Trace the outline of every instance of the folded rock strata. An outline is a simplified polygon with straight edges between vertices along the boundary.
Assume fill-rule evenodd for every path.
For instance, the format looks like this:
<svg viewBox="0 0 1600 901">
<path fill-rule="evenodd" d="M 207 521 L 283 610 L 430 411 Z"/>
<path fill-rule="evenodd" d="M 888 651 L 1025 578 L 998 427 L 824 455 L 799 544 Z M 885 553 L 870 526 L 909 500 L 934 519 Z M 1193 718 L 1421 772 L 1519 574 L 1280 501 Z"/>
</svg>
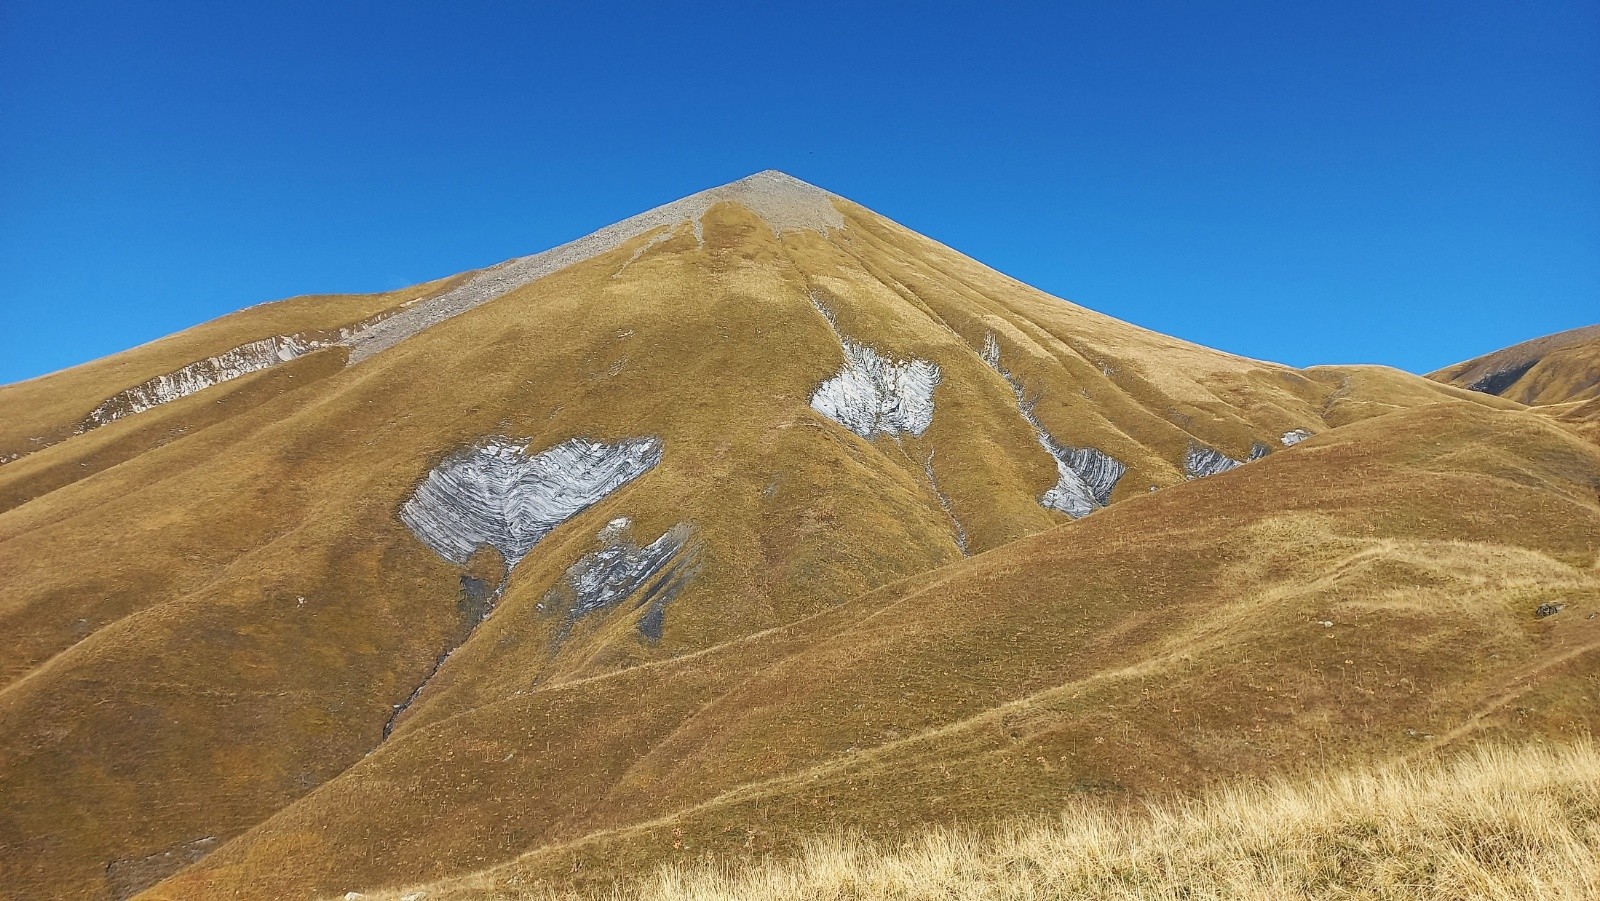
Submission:
<svg viewBox="0 0 1600 901">
<path fill-rule="evenodd" d="M 1032 403 L 1027 400 L 1020 380 L 1000 365 L 1000 348 L 993 332 L 988 332 L 980 354 L 985 362 L 1006 380 L 1016 396 L 1018 411 L 1034 430 L 1038 442 L 1055 461 L 1058 472 L 1058 482 L 1039 499 L 1043 506 L 1063 512 L 1076 520 L 1108 505 L 1115 485 L 1125 471 L 1125 465 L 1109 455 L 1093 447 L 1076 448 L 1064 445 L 1057 441 L 1034 415 Z"/>
<path fill-rule="evenodd" d="M 666 607 L 698 569 L 697 550 L 691 543 L 693 529 L 686 523 L 679 523 L 642 548 L 630 538 L 630 521 L 625 517 L 613 520 L 597 535 L 602 546 L 578 559 L 538 605 L 543 612 L 563 614 L 563 622 L 556 639 L 558 645 L 579 619 L 590 613 L 614 607 L 632 596 L 635 608 L 645 608 L 637 629 L 651 640 L 660 638 Z"/>
<path fill-rule="evenodd" d="M 1184 465 L 1186 478 L 1192 480 L 1216 474 L 1241 466 L 1245 462 L 1230 457 L 1214 449 L 1196 444 L 1191 444 L 1188 449 Z"/>
<path fill-rule="evenodd" d="M 575 438 L 533 455 L 526 453 L 526 441 L 493 437 L 454 455 L 432 470 L 401 508 L 400 518 L 416 537 L 445 559 L 463 566 L 478 547 L 492 546 L 502 554 L 509 571 L 552 529 L 660 463 L 663 443 L 656 437 L 641 437 L 608 444 Z"/>
</svg>

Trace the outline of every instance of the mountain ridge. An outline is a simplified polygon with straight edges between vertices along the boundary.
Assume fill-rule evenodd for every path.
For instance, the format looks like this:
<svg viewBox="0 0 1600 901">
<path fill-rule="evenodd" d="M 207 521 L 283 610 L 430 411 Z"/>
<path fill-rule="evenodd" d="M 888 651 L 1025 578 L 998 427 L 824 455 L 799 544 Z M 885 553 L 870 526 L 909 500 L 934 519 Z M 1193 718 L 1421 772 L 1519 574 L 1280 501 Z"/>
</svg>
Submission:
<svg viewBox="0 0 1600 901">
<path fill-rule="evenodd" d="M 0 388 L 0 451 L 30 450 L 0 467 L 0 703 L 1 891 L 88 897 L 276 896 L 465 873 L 642 823 L 627 811 L 684 812 L 810 761 L 847 772 L 885 738 L 850 710 L 872 708 L 903 736 L 1130 664 L 1118 654 L 1177 640 L 1160 622 L 1213 634 L 1230 617 L 1261 621 L 1218 585 L 1283 587 L 1269 568 L 1224 572 L 1221 561 L 1264 556 L 1311 575 L 1377 558 L 1399 583 L 1466 585 L 1427 554 L 1569 606 L 1590 577 L 1574 550 L 1593 521 L 1593 450 L 1559 423 L 1509 401 L 1376 366 L 1289 367 L 1211 351 L 1046 295 L 843 198 L 760 174 L 675 202 L 670 219 L 497 293 L 476 292 L 471 272 L 388 294 L 292 300 L 254 308 L 58 376 Z M 80 431 L 82 419 L 112 396 L 273 334 L 326 344 Z M 973 771 L 995 811 L 1022 803 L 1025 754 L 991 747 Z M 1429 652 L 1437 671 L 1412 676 L 1459 713 L 1469 690 L 1507 677 L 1499 663 L 1480 678 Z M 1441 642 L 1521 633 L 1509 607 L 1480 628 L 1417 612 Z M 1166 737 L 1128 744 L 1129 761 L 1182 757 Z M 1228 655 L 1209 661 L 1216 679 L 1242 686 L 1254 671 Z M 1393 752 L 1396 743 L 1334 731 L 1356 756 Z M 1527 537 L 1455 506 L 1463 496 L 1503 512 Z M 354 362 L 361 321 L 390 344 Z M 1381 591 L 1370 602 L 1395 624 L 1414 614 Z M 896 758 L 884 780 L 917 779 L 922 764 Z M 1256 766 L 1232 750 L 1209 757 L 1218 771 Z M 422 828 L 426 816 L 455 823 L 456 838 Z M 984 593 L 994 584 L 1016 594 L 1016 611 Z M 1113 764 L 1092 754 L 1079 782 Z M 750 704 L 715 706 L 742 684 Z M 1540 627 L 1578 638 L 1567 616 Z M 1285 645 L 1280 670 L 1310 658 Z M 921 816 L 907 787 L 900 816 Z M 1393 667 L 1407 648 L 1380 642 Z M 1218 708 L 1206 729 L 1235 726 Z M 1478 543 L 1451 547 L 1448 528 Z"/>
</svg>

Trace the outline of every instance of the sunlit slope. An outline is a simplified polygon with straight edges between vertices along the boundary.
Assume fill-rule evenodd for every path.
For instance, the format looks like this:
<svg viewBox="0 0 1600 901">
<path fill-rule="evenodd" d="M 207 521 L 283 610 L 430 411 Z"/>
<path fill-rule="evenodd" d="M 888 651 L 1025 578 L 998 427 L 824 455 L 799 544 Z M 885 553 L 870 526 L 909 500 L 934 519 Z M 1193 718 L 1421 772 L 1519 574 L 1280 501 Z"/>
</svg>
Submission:
<svg viewBox="0 0 1600 901">
<path fill-rule="evenodd" d="M 101 402 L 120 391 L 239 346 L 285 335 L 302 335 L 311 340 L 325 340 L 358 323 L 375 319 L 451 282 L 440 280 L 393 292 L 367 295 L 308 296 L 258 305 L 141 346 L 96 361 L 18 383 L 0 386 L 0 461 L 17 459 L 62 441 L 73 435 Z M 169 430 L 189 424 L 181 420 L 166 423 Z"/>
<path fill-rule="evenodd" d="M 576 893 L 537 885 L 512 887 L 492 875 L 364 895 L 372 901 L 496 899 L 500 901 L 809 901 L 945 901 L 954 897 L 1012 901 L 1065 898 L 1105 901 L 1180 901 L 1191 898 L 1256 898 L 1277 901 L 1387 901 L 1418 898 L 1469 898 L 1479 901 L 1600 897 L 1600 839 L 1593 826 L 1600 800 L 1600 755 L 1589 741 L 1481 748 L 1445 759 L 1383 768 L 1313 769 L 1266 781 L 1223 782 L 1196 798 L 1178 797 L 1125 806 L 1075 796 L 1055 815 L 922 831 L 874 844 L 852 834 L 823 834 L 794 857 L 697 861 Z"/>
<path fill-rule="evenodd" d="M 1429 377 L 1446 383 L 1504 397 L 1528 405 L 1544 405 L 1600 399 L 1600 324 L 1571 330 L 1521 343 L 1432 373 Z"/>
<path fill-rule="evenodd" d="M 519 695 L 402 732 L 368 758 L 147 897 L 325 895 L 419 882 L 512 859 L 520 847 L 540 849 L 490 875 L 496 880 L 611 874 L 705 852 L 791 850 L 797 835 L 844 824 L 887 835 L 912 825 L 1059 808 L 1081 793 L 1127 798 L 1196 786 L 1221 774 L 1270 772 L 1315 761 L 1352 763 L 1476 739 L 1578 734 L 1597 726 L 1593 697 L 1600 684 L 1600 518 L 1600 451 L 1540 417 L 1451 402 L 1352 425 L 1249 467 L 1153 495 L 859 598 L 812 618 L 693 656 L 590 680 L 530 687 Z"/>
<path fill-rule="evenodd" d="M 1220 354 L 1119 322 L 1039 293 L 848 202 L 768 173 L 758 192 L 737 183 L 691 203 L 692 218 L 655 211 L 606 238 L 477 273 L 382 297 L 300 300 L 257 308 L 85 367 L 0 390 L 0 418 L 29 444 L 0 474 L 0 891 L 20 897 L 123 896 L 252 827 L 380 748 L 439 740 L 438 725 L 491 715 L 560 685 L 637 683 L 623 702 L 653 691 L 669 729 L 736 668 L 709 670 L 704 690 L 653 681 L 674 659 L 789 624 L 833 622 L 831 608 L 881 587 L 1071 521 L 1040 502 L 1071 479 L 1053 453 L 1084 466 L 1083 486 L 1122 466 L 1092 524 L 1156 488 L 1182 485 L 1193 461 L 1214 469 L 1304 434 L 1451 397 L 1480 410 L 1513 405 L 1374 366 L 1300 370 Z M 454 563 L 425 544 L 399 517 L 420 487 L 490 439 L 525 446 L 529 459 L 579 439 L 604 448 L 647 439 L 660 445 L 659 461 L 555 524 L 508 573 L 495 550 Z M 881 406 L 867 438 L 813 405 L 823 385 L 889 384 L 926 389 L 932 391 Z M 671 537 L 662 565 L 604 595 L 576 591 L 606 565 L 645 561 Z M 501 841 L 507 856 L 543 843 L 560 779 L 586 779 L 582 766 L 549 778 L 546 819 Z M 277 337 L 292 339 L 280 362 L 238 350 Z M 576 811 L 568 835 L 606 815 Z M 438 872 L 482 863 L 441 855 Z M 780 753 L 807 760 L 803 743 Z"/>
</svg>

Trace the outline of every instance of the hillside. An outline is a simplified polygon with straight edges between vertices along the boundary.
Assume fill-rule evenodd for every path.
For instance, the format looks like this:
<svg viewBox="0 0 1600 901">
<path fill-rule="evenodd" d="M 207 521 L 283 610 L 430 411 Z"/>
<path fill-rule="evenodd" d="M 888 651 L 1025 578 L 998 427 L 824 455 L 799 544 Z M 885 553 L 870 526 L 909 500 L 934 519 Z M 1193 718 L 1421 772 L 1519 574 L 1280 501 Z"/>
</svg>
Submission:
<svg viewBox="0 0 1600 901">
<path fill-rule="evenodd" d="M 932 829 L 891 844 L 874 844 L 848 832 L 817 837 L 794 859 L 667 867 L 602 893 L 572 893 L 535 886 L 509 887 L 486 875 L 365 896 L 374 901 L 423 897 L 435 901 L 484 897 L 544 901 L 584 899 L 675 901 L 934 901 L 953 897 L 994 899 L 1093 898 L 1102 901 L 1182 901 L 1202 897 L 1311 901 L 1333 897 L 1355 901 L 1427 897 L 1504 901 L 1533 897 L 1577 901 L 1600 895 L 1600 849 L 1592 835 L 1600 792 L 1600 757 L 1589 743 L 1565 747 L 1484 748 L 1445 763 L 1300 774 L 1259 783 L 1225 784 L 1191 798 L 1164 798 L 1144 808 L 1078 801 L 1055 817 L 1025 818 L 991 829 Z"/>
<path fill-rule="evenodd" d="M 515 875 L 602 878 L 705 849 L 791 849 L 807 832 L 846 824 L 881 835 L 925 822 L 1053 809 L 1081 793 L 1131 798 L 1311 761 L 1358 763 L 1494 735 L 1557 735 L 1592 727 L 1600 574 L 1600 451 L 1576 427 L 1501 399 L 1378 367 L 1294 368 L 1231 356 L 1138 328 L 1036 291 L 848 201 L 778 173 L 763 173 L 650 211 L 553 250 L 387 295 L 303 298 L 263 305 L 98 362 L 1 389 L 0 580 L 0 892 L 9 897 L 292 897 L 403 885 L 508 866 Z"/>
<path fill-rule="evenodd" d="M 1429 378 L 1460 387 L 1495 395 L 1529 405 L 1549 405 L 1600 399 L 1600 325 L 1593 325 L 1531 340 L 1433 372 Z"/>
<path fill-rule="evenodd" d="M 1480 738 L 1579 735 L 1595 728 L 1596 650 L 1600 650 L 1599 504 L 1600 453 L 1538 417 L 1445 404 L 1352 426 L 1246 469 L 1131 500 L 1079 522 L 860 597 L 802 622 L 693 656 L 598 678 L 540 688 L 411 731 L 248 833 L 152 897 L 185 897 L 247 886 L 252 897 L 365 889 L 427 879 L 494 861 L 508 833 L 538 849 L 502 872 L 508 880 L 611 874 L 706 852 L 793 851 L 809 833 L 845 827 L 880 836 L 915 824 L 968 822 L 1055 809 L 1079 796 L 1132 799 L 1317 762 L 1353 764 Z M 299 868 L 285 873 L 269 863 L 293 857 Z"/>
</svg>

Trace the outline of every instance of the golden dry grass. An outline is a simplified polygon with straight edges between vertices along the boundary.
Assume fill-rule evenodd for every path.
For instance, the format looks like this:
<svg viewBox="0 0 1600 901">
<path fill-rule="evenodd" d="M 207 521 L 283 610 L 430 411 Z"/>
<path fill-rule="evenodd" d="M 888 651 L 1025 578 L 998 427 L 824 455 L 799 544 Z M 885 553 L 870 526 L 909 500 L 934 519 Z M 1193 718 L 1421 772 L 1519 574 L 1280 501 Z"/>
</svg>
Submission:
<svg viewBox="0 0 1600 901">
<path fill-rule="evenodd" d="M 1485 747 L 1450 761 L 1231 784 L 1193 799 L 1175 799 L 1130 809 L 1093 804 L 1072 808 L 1054 819 L 1023 820 L 986 832 L 946 828 L 928 830 L 901 844 L 877 845 L 849 833 L 817 837 L 798 857 L 750 865 L 714 863 L 666 867 L 645 878 L 584 894 L 503 887 L 490 877 L 465 881 L 455 886 L 397 892 L 395 898 L 423 891 L 426 898 L 575 899 L 617 901 L 933 901 L 937 899 L 1096 899 L 1100 901 L 1196 901 L 1200 899 L 1496 899 L 1591 899 L 1600 896 L 1600 751 L 1587 741 L 1563 746 Z"/>
<path fill-rule="evenodd" d="M 1600 325 L 1593 325 L 1541 337 L 1462 362 L 1430 374 L 1429 378 L 1460 387 L 1476 384 L 1502 397 L 1529 405 L 1541 406 L 1600 398 Z"/>
<path fill-rule="evenodd" d="M 754 850 L 791 854 L 794 839 L 837 826 L 893 837 L 933 817 L 976 822 L 1055 809 L 1085 790 L 1136 798 L 1315 759 L 1349 766 L 1456 728 L 1548 736 L 1600 729 L 1592 682 L 1600 660 L 1597 620 L 1600 450 L 1515 404 L 1377 367 L 1289 368 L 1208 351 L 1048 297 L 850 204 L 842 233 L 771 233 L 748 210 L 725 204 L 636 257 L 649 237 L 541 279 L 351 367 L 329 350 L 38 448 L 0 471 L 0 897 L 106 897 L 109 867 L 156 861 L 209 836 L 218 848 L 142 898 L 307 897 L 336 888 L 427 882 L 515 861 L 548 871 L 550 849 L 590 855 L 582 873 L 643 873 L 677 856 L 669 830 L 684 828 L 698 853 L 739 848 L 754 810 L 786 825 Z M 519 565 L 495 614 L 434 673 L 440 650 L 459 638 L 459 572 L 409 534 L 394 513 L 439 458 L 487 435 L 529 436 L 540 449 L 567 439 L 661 435 L 668 450 L 660 467 L 556 531 Z M 0 390 L 0 419 L 27 441 L 69 428 L 107 394 L 241 341 L 379 316 L 397 296 L 274 303 L 89 366 Z M 624 514 L 647 536 L 690 521 L 706 563 L 672 607 L 660 642 L 640 640 L 627 605 L 595 616 L 558 648 L 538 602 L 607 521 Z M 943 370 L 934 424 L 923 436 L 865 441 L 817 415 L 807 399 L 840 365 L 840 344 L 808 299 L 826 295 L 844 332 L 895 357 L 935 360 Z M 1072 525 L 1037 501 L 1058 476 L 1006 384 L 976 353 L 992 331 L 1051 432 L 1128 464 L 1111 508 Z M 1243 457 L 1257 440 L 1280 448 L 1269 459 L 1193 484 L 1180 471 L 1190 442 Z M 424 679 L 429 687 L 386 741 L 384 723 Z M 1303 426 L 1317 437 L 1285 450 L 1277 436 Z M 1547 601 L 1570 609 L 1540 621 L 1530 611 Z M 952 514 L 976 556 L 961 559 Z"/>
</svg>

